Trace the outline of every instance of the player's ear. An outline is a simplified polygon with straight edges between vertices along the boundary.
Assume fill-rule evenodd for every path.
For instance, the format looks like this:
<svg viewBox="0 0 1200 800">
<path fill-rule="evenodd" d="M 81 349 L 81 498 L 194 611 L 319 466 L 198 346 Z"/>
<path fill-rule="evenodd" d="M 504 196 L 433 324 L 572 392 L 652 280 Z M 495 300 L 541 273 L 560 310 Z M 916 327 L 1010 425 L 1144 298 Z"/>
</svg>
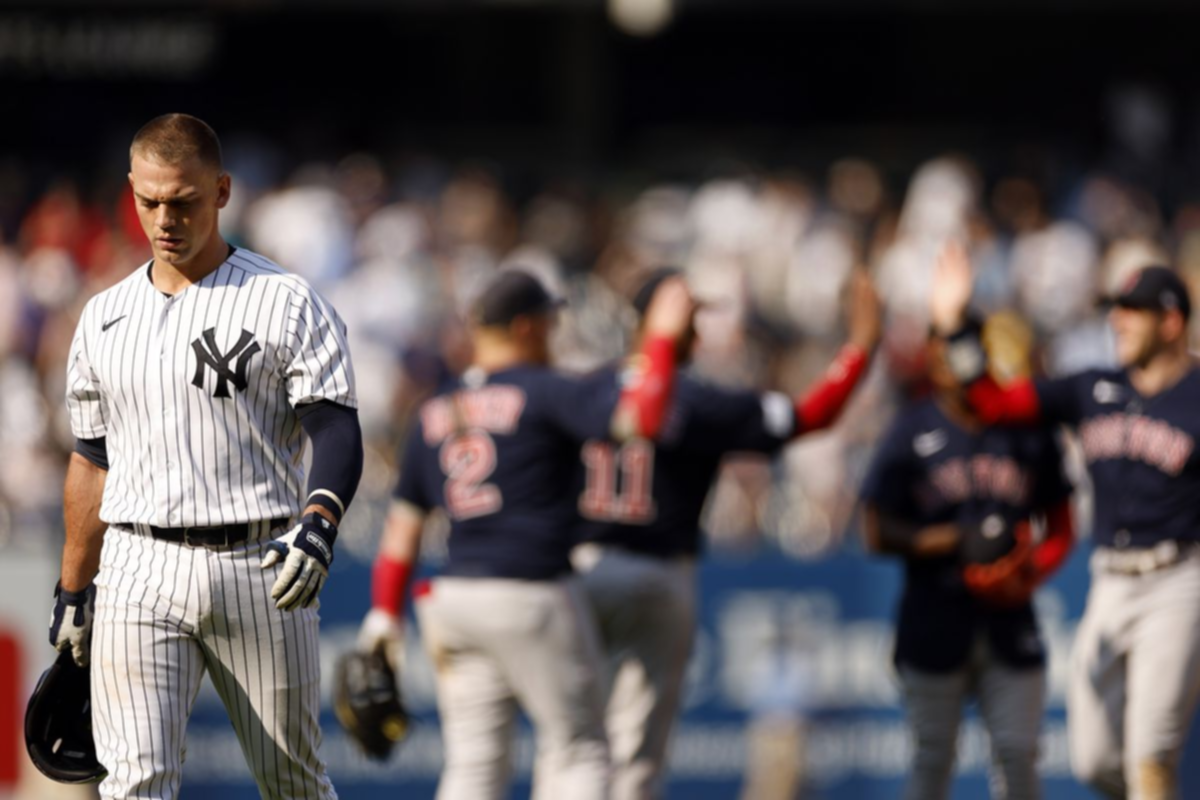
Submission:
<svg viewBox="0 0 1200 800">
<path fill-rule="evenodd" d="M 529 337 L 532 327 L 532 321 L 530 317 L 525 315 L 518 315 L 509 323 L 508 332 L 511 339 L 521 339 Z"/>
<path fill-rule="evenodd" d="M 218 209 L 226 207 L 231 195 L 231 175 L 227 172 L 221 172 L 217 179 L 217 191 L 218 191 L 216 204 Z"/>
</svg>

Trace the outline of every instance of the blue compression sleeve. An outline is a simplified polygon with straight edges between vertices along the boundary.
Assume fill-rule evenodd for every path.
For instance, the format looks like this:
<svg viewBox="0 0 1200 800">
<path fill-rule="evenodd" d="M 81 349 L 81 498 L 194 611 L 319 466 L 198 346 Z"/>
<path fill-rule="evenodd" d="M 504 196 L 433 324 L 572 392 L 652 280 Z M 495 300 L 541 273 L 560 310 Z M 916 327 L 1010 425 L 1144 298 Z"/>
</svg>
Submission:
<svg viewBox="0 0 1200 800">
<path fill-rule="evenodd" d="M 340 520 L 353 499 L 362 473 L 364 458 L 362 435 L 356 410 L 348 407 L 327 401 L 319 401 L 297 407 L 301 425 L 311 441 L 313 450 L 311 470 L 308 479 L 308 495 L 304 505 L 318 504 L 328 509 Z"/>
</svg>

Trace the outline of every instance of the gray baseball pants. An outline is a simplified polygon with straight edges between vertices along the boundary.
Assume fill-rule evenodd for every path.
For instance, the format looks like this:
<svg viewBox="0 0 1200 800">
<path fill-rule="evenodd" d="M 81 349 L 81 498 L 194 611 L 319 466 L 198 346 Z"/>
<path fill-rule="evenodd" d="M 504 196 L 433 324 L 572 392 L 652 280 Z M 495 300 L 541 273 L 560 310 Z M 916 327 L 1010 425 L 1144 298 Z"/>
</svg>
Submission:
<svg viewBox="0 0 1200 800">
<path fill-rule="evenodd" d="M 606 800 L 609 795 L 609 753 L 604 733 L 599 649 L 592 616 L 585 604 L 576 576 L 550 581 L 441 577 L 433 582 L 431 591 L 417 600 L 415 605 L 424 643 L 434 665 L 446 760 L 436 800 L 501 800 L 509 797 L 512 731 L 518 703 L 534 724 L 537 751 L 532 800 Z"/>
<path fill-rule="evenodd" d="M 1071 663 L 1068 700 L 1068 727 L 1072 768 L 1077 778 L 1108 797 L 1135 800 L 1176 800 L 1179 796 L 1178 765 L 1200 693 L 1200 554 L 1194 553 L 1177 564 L 1140 575 L 1115 574 L 1101 569 L 1095 556 L 1086 610 L 1077 632 Z"/>
<path fill-rule="evenodd" d="M 990 784 L 992 800 L 1039 800 L 1042 794 L 1037 772 L 1038 743 L 1046 688 L 1046 671 L 1041 667 L 1015 669 L 1000 662 L 991 652 L 984 637 L 980 636 L 969 660 L 961 669 L 947 673 L 927 673 L 903 665 L 899 671 L 906 712 L 914 740 L 914 751 L 912 772 L 904 794 L 905 800 L 942 800 L 948 798 L 956 755 L 959 730 L 965 702 L 972 697 L 977 699 L 980 713 L 990 737 L 993 763 Z"/>
<path fill-rule="evenodd" d="M 691 558 L 664 559 L 599 545 L 578 546 L 572 557 L 597 618 L 606 661 L 607 712 L 606 723 L 614 767 L 612 800 L 654 800 L 662 796 L 665 763 L 672 730 L 680 707 L 683 684 L 695 634 L 696 618 L 695 561 Z"/>
</svg>

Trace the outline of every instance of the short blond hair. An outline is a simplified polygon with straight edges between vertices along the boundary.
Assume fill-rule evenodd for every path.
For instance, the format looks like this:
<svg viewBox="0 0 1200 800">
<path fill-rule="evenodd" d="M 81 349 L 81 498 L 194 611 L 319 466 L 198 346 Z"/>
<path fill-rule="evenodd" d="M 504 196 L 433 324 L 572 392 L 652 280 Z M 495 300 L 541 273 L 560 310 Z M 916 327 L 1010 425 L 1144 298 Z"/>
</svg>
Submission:
<svg viewBox="0 0 1200 800">
<path fill-rule="evenodd" d="M 130 160 L 139 155 L 169 164 L 180 164 L 195 158 L 219 171 L 223 169 L 220 142 L 214 130 L 206 123 L 196 117 L 180 113 L 173 113 L 157 117 L 148 122 L 137 132 L 130 146 Z"/>
</svg>

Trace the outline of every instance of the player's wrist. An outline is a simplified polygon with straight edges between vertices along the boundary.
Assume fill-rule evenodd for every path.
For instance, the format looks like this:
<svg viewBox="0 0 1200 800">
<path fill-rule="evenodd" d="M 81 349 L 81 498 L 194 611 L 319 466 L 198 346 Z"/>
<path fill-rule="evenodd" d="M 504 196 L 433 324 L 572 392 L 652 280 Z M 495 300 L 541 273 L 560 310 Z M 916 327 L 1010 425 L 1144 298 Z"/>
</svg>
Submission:
<svg viewBox="0 0 1200 800">
<path fill-rule="evenodd" d="M 55 593 L 55 598 L 64 605 L 75 606 L 81 605 L 89 602 L 94 593 L 94 586 L 90 581 L 79 588 L 75 589 L 68 589 L 67 586 L 72 585 L 61 580 L 56 584 Z"/>
<path fill-rule="evenodd" d="M 336 527 L 340 523 L 340 518 L 331 510 L 323 505 L 312 503 L 305 506 L 301 514 L 301 522 L 314 516 L 319 516 Z"/>
<path fill-rule="evenodd" d="M 412 564 L 404 560 L 381 554 L 376 558 L 372 570 L 371 596 L 373 609 L 399 617 L 403 615 L 408 587 L 412 573 Z"/>
<path fill-rule="evenodd" d="M 333 492 L 326 489 L 316 489 L 309 494 L 306 500 L 305 513 L 320 513 L 336 525 L 340 522 L 346 511 L 344 502 Z"/>
</svg>

